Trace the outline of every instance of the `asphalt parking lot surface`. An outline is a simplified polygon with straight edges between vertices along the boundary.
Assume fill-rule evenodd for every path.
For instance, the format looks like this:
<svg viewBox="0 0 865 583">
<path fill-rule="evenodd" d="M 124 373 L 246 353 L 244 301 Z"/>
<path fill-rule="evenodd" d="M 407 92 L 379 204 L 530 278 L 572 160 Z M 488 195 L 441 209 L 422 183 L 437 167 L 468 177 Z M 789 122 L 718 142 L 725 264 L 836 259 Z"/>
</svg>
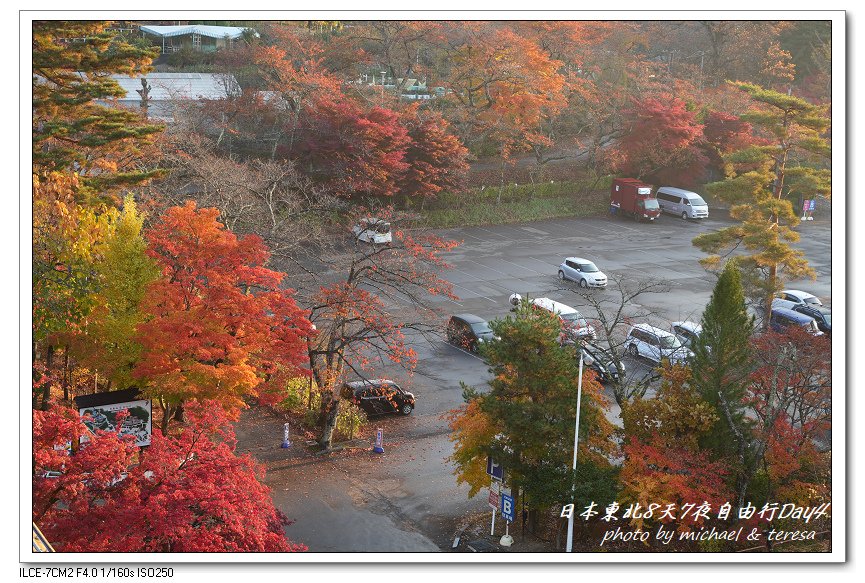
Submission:
<svg viewBox="0 0 865 583">
<path fill-rule="evenodd" d="M 445 414 L 463 403 L 461 381 L 482 391 L 490 377 L 484 361 L 442 341 L 412 336 L 411 340 L 420 360 L 413 375 L 385 365 L 373 375 L 396 379 L 417 395 L 417 408 L 409 417 L 389 416 L 372 420 L 366 430 L 369 437 L 377 426 L 384 429 L 386 453 L 377 455 L 368 450 L 311 458 L 300 449 L 278 450 L 281 419 L 244 419 L 238 426 L 240 450 L 251 452 L 268 466 L 267 484 L 273 488 L 276 505 L 295 522 L 285 530 L 292 540 L 306 543 L 312 552 L 394 552 L 449 550 L 465 514 L 486 509 L 485 493 L 468 500 L 468 485 L 456 483 L 452 465 L 447 459 L 453 448 Z M 447 257 L 453 268 L 442 273 L 453 285 L 459 301 L 438 298 L 443 327 L 449 314 L 469 312 L 490 320 L 508 314 L 510 294 L 544 296 L 574 306 L 591 319 L 590 309 L 575 291 L 576 283 L 561 285 L 556 276 L 558 266 L 566 256 L 579 256 L 593 261 L 609 276 L 620 274 L 630 279 L 661 279 L 669 284 L 669 292 L 641 295 L 642 307 L 654 313 L 648 323 L 666 328 L 675 320 L 698 321 L 713 289 L 714 276 L 705 272 L 697 261 L 704 255 L 690 243 L 695 235 L 726 226 L 729 222 L 715 218 L 695 223 L 664 215 L 654 223 L 639 223 L 615 217 L 549 220 L 528 224 L 441 230 L 440 235 L 463 243 Z M 802 241 L 798 244 L 817 273 L 817 281 L 790 282 L 788 287 L 808 290 L 828 303 L 831 287 L 831 235 L 828 221 L 816 221 L 800 226 Z M 629 370 L 650 370 L 650 364 L 626 359 Z M 614 403 L 608 415 L 615 423 L 619 415 Z M 591 293 L 612 294 L 613 290 L 600 290 Z"/>
</svg>

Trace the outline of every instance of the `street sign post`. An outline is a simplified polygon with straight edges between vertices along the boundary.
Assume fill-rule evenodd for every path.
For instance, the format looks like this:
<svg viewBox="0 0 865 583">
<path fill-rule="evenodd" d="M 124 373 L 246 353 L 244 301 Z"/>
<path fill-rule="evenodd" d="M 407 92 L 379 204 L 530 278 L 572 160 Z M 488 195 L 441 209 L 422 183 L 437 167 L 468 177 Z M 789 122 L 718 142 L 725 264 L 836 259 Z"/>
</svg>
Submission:
<svg viewBox="0 0 865 583">
<path fill-rule="evenodd" d="M 491 476 L 493 480 L 501 482 L 503 481 L 503 467 L 494 461 L 492 457 L 488 456 L 486 473 Z"/>
<path fill-rule="evenodd" d="M 499 493 L 499 482 L 492 482 L 489 491 L 488 503 L 493 510 L 497 510 L 500 506 Z"/>
<path fill-rule="evenodd" d="M 503 492 L 500 497 L 501 499 L 501 510 L 502 516 L 506 521 L 506 531 L 504 536 L 500 540 L 500 545 L 508 547 L 513 544 L 513 537 L 510 536 L 508 530 L 509 524 L 514 521 L 515 506 L 513 497 Z"/>
<path fill-rule="evenodd" d="M 501 513 L 503 518 L 508 522 L 513 522 L 515 515 L 515 508 L 514 499 L 511 495 L 503 494 L 501 496 Z"/>
</svg>

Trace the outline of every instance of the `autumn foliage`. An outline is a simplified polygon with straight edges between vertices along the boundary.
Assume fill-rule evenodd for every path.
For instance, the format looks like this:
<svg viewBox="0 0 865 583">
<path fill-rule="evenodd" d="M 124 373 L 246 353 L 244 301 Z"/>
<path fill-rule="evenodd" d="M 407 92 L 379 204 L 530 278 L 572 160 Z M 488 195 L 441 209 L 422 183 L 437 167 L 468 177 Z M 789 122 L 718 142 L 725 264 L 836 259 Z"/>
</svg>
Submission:
<svg viewBox="0 0 865 583">
<path fill-rule="evenodd" d="M 655 184 L 673 184 L 681 186 L 692 186 L 702 177 L 707 161 L 700 147 L 704 139 L 702 125 L 697 121 L 695 112 L 689 111 L 682 99 L 666 96 L 635 98 L 624 113 L 629 132 L 620 140 L 615 149 L 618 160 L 615 165 L 620 172 L 643 179 Z"/>
<path fill-rule="evenodd" d="M 172 207 L 147 233 L 150 254 L 161 270 L 161 277 L 152 284 L 142 306 L 149 319 L 137 328 L 144 351 L 133 375 L 147 383 L 148 390 L 170 409 L 189 399 L 215 399 L 230 413 L 243 408 L 243 396 L 264 393 L 277 379 L 298 376 L 306 339 L 311 331 L 309 323 L 291 297 L 292 291 L 280 287 L 283 274 L 264 267 L 269 256 L 259 237 L 252 235 L 239 238 L 218 222 L 216 209 L 198 209 L 192 201 L 181 207 Z"/>
<path fill-rule="evenodd" d="M 33 414 L 34 455 L 33 492 L 33 519 L 59 552 L 283 552 L 305 550 L 304 546 L 291 543 L 284 537 L 285 518 L 274 507 L 267 488 L 259 483 L 264 471 L 248 455 L 236 456 L 234 434 L 216 402 L 188 407 L 188 423 L 179 434 L 166 437 L 157 430 L 152 434 L 152 444 L 140 454 L 131 442 L 107 431 L 91 435 L 73 410 L 58 408 Z M 69 452 L 66 445 L 87 438 L 77 452 Z"/>
</svg>

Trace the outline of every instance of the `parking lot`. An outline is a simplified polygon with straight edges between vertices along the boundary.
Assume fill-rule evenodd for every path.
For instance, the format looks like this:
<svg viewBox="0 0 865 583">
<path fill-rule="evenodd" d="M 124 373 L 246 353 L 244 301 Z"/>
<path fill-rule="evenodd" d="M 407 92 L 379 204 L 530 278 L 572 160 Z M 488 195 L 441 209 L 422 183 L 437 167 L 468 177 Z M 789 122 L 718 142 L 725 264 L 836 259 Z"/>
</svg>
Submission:
<svg viewBox="0 0 865 583">
<path fill-rule="evenodd" d="M 453 450 L 445 414 L 463 404 L 461 381 L 484 391 L 490 374 L 484 361 L 445 342 L 413 335 L 408 339 L 420 358 L 413 375 L 382 362 L 371 374 L 394 379 L 417 395 L 417 407 L 410 416 L 387 416 L 374 419 L 368 427 L 383 427 L 386 454 L 366 453 L 316 464 L 317 483 L 311 488 L 303 482 L 304 470 L 293 470 L 289 463 L 270 463 L 266 482 L 274 489 L 277 506 L 295 521 L 286 532 L 318 551 L 448 550 L 467 512 L 485 510 L 487 501 L 480 496 L 469 500 L 467 484 L 457 484 L 448 457 Z M 695 235 L 727 225 L 726 221 L 714 218 L 698 223 L 663 215 L 656 223 L 638 223 L 620 218 L 560 219 L 521 225 L 464 228 L 439 232 L 443 236 L 464 242 L 447 257 L 453 268 L 442 273 L 452 282 L 459 301 L 437 298 L 442 314 L 442 330 L 449 314 L 470 312 L 489 320 L 508 315 L 510 294 L 546 296 L 578 308 L 591 319 L 590 308 L 582 302 L 575 283 L 562 285 L 557 278 L 557 267 L 566 256 L 580 256 L 593 261 L 609 276 L 620 274 L 630 279 L 661 279 L 669 283 L 669 292 L 642 296 L 643 307 L 655 313 L 650 323 L 666 328 L 673 320 L 698 320 L 713 288 L 714 278 L 697 263 L 702 253 L 690 244 Z M 830 229 L 829 222 L 818 221 L 801 225 L 802 241 L 800 245 L 817 274 L 817 281 L 793 282 L 789 286 L 810 291 L 828 303 L 831 282 Z M 629 370 L 649 370 L 650 364 L 625 359 Z M 608 417 L 617 424 L 619 412 L 613 401 Z M 281 424 L 273 422 L 272 435 L 281 435 Z M 613 289 L 591 291 L 595 294 L 614 294 Z"/>
</svg>

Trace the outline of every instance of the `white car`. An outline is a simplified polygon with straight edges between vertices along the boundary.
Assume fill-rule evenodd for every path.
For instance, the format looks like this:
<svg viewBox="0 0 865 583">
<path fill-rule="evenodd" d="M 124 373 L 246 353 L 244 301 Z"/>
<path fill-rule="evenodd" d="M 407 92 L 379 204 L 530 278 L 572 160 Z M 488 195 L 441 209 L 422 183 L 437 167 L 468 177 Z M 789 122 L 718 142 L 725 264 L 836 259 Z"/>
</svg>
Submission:
<svg viewBox="0 0 865 583">
<path fill-rule="evenodd" d="M 795 304 L 799 304 L 822 305 L 822 302 L 814 295 L 804 291 L 798 290 L 784 290 L 775 297 L 792 302 Z"/>
<path fill-rule="evenodd" d="M 545 297 L 535 298 L 529 300 L 533 307 L 545 310 L 558 316 L 562 324 L 562 330 L 563 342 L 572 343 L 576 341 L 588 338 L 593 339 L 596 337 L 596 331 L 582 315 L 579 311 L 574 308 Z M 523 298 L 518 294 L 514 293 L 509 298 L 510 304 L 516 307 L 521 303 Z"/>
<path fill-rule="evenodd" d="M 597 267 L 592 261 L 577 257 L 568 257 L 560 264 L 558 272 L 558 276 L 560 280 L 571 280 L 579 283 L 580 287 L 585 288 L 591 287 L 596 288 L 602 288 L 607 286 L 607 276 L 601 271 Z"/>
<path fill-rule="evenodd" d="M 357 240 L 374 244 L 390 244 L 392 241 L 391 226 L 389 222 L 372 217 L 361 218 L 359 222 L 352 230 Z"/>
<path fill-rule="evenodd" d="M 641 356 L 658 363 L 667 358 L 672 364 L 684 364 L 693 357 L 693 353 L 683 345 L 676 335 L 661 329 L 645 324 L 637 324 L 631 328 L 625 341 L 626 350 L 633 357 Z"/>
<path fill-rule="evenodd" d="M 671 323 L 671 330 L 679 339 L 684 346 L 690 349 L 694 344 L 702 331 L 701 325 L 690 321 L 681 321 Z"/>
</svg>

